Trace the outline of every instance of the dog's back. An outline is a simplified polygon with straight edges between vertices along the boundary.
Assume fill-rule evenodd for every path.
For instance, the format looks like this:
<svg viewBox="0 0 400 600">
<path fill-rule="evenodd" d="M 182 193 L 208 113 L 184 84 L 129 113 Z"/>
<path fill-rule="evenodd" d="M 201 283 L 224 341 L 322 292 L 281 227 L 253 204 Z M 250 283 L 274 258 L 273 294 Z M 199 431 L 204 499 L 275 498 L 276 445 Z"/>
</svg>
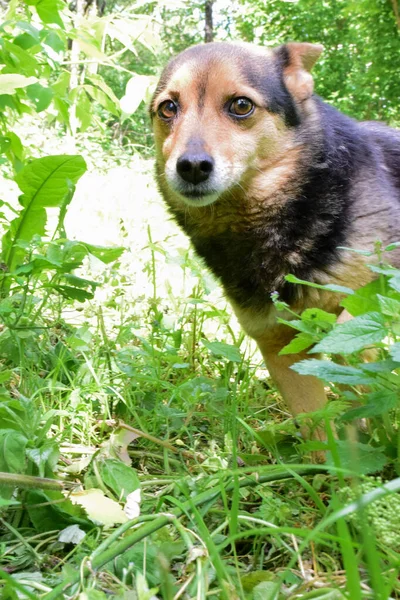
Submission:
<svg viewBox="0 0 400 600">
<path fill-rule="evenodd" d="M 372 144 L 379 148 L 382 153 L 384 164 L 382 165 L 388 169 L 394 186 L 399 193 L 398 199 L 400 203 L 400 131 L 388 127 L 381 123 L 373 121 L 361 122 L 360 125 L 368 134 L 371 145 Z"/>
</svg>

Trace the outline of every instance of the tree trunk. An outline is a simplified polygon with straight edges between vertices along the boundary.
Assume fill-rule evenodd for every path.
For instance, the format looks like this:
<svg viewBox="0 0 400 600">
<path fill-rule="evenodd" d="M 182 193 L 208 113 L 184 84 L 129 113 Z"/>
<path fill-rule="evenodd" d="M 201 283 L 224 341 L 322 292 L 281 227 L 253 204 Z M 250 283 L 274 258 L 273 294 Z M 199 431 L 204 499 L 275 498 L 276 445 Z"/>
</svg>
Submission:
<svg viewBox="0 0 400 600">
<path fill-rule="evenodd" d="M 398 30 L 399 28 L 400 30 L 400 12 L 399 7 L 398 0 L 392 0 L 392 4 L 393 10 L 395 17 Z"/>
<path fill-rule="evenodd" d="M 205 36 L 204 40 L 206 44 L 213 41 L 213 37 L 214 33 L 213 28 L 213 6 L 214 0 L 206 0 L 205 5 Z"/>
</svg>

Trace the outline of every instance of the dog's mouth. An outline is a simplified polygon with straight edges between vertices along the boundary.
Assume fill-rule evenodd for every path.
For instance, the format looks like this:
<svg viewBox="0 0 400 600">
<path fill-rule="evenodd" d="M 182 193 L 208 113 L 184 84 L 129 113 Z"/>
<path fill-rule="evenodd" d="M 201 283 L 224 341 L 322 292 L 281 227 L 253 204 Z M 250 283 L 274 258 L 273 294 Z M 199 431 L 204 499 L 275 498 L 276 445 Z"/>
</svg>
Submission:
<svg viewBox="0 0 400 600">
<path fill-rule="evenodd" d="M 187 186 L 183 185 L 174 185 L 171 185 L 172 190 L 177 194 L 182 201 L 189 206 L 194 207 L 198 207 L 210 205 L 216 201 L 222 192 L 210 186 L 198 185 L 199 186 L 190 185 Z"/>
<path fill-rule="evenodd" d="M 205 198 L 206 197 L 215 195 L 217 192 L 214 190 L 205 190 L 207 191 L 199 190 L 180 190 L 179 193 L 183 196 L 191 200 L 200 200 Z"/>
</svg>

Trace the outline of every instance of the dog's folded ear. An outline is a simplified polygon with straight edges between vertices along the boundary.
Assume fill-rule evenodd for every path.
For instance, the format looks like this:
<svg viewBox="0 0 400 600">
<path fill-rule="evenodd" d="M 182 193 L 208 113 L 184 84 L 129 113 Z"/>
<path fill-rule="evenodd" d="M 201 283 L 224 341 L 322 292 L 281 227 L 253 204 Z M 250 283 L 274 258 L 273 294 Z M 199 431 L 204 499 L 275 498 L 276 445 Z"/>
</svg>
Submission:
<svg viewBox="0 0 400 600">
<path fill-rule="evenodd" d="M 277 48 L 276 53 L 280 60 L 283 70 L 284 81 L 287 88 L 296 101 L 301 102 L 311 97 L 313 90 L 313 79 L 310 72 L 323 50 L 323 46 L 318 44 L 304 43 L 297 43 L 293 42 L 284 45 Z"/>
</svg>

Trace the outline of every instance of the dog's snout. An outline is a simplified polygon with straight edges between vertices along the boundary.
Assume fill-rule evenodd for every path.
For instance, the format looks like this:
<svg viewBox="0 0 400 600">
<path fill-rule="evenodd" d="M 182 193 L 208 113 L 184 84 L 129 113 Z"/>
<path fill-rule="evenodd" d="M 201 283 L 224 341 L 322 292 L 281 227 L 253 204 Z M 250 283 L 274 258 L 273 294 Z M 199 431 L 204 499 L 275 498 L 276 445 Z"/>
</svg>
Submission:
<svg viewBox="0 0 400 600">
<path fill-rule="evenodd" d="M 206 153 L 185 153 L 178 159 L 176 167 L 178 173 L 183 180 L 192 184 L 198 184 L 207 180 L 212 172 L 214 167 L 214 161 L 212 157 Z"/>
</svg>

